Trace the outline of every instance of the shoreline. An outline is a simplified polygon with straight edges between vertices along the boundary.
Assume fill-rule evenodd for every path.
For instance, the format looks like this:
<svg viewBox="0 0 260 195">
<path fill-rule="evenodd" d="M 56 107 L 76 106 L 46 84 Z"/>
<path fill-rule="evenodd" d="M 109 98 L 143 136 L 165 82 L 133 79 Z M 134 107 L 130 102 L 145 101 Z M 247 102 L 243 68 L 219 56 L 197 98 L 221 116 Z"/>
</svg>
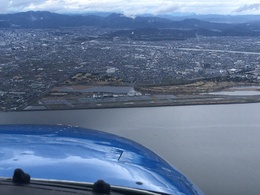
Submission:
<svg viewBox="0 0 260 195">
<path fill-rule="evenodd" d="M 200 105 L 234 104 L 251 103 L 256 103 L 260 102 L 260 85 L 255 83 L 249 83 L 242 85 L 242 83 L 226 82 L 198 81 L 192 83 L 175 86 L 147 86 L 144 88 L 139 88 L 141 92 L 140 95 L 132 95 L 124 94 L 123 96 L 115 95 L 112 92 L 107 94 L 94 97 L 95 93 L 90 96 L 90 94 L 86 94 L 82 92 L 80 94 L 68 93 L 58 94 L 56 95 L 49 93 L 39 98 L 35 99 L 24 105 L 18 108 L 1 110 L 0 112 L 27 111 L 39 111 L 62 110 L 71 110 L 94 109 L 128 108 L 150 107 L 173 106 Z"/>
<path fill-rule="evenodd" d="M 218 105 L 223 104 L 221 105 L 230 104 L 241 104 L 260 103 L 260 96 L 238 96 L 240 97 L 234 96 L 202 96 L 199 98 L 189 98 L 187 97 L 177 98 L 173 101 L 149 102 L 150 101 L 144 102 L 146 101 L 138 102 L 125 102 L 124 104 L 120 103 L 107 103 L 105 102 L 101 104 L 103 105 L 87 105 L 74 107 L 62 106 L 61 105 L 57 106 L 52 106 L 52 108 L 40 109 L 30 109 L 1 111 L 3 112 L 20 112 L 43 111 L 51 111 L 70 110 L 74 110 L 97 109 L 109 109 L 132 108 L 141 108 L 154 107 L 187 106 L 194 106 L 199 105 L 197 106 L 206 105 Z"/>
</svg>

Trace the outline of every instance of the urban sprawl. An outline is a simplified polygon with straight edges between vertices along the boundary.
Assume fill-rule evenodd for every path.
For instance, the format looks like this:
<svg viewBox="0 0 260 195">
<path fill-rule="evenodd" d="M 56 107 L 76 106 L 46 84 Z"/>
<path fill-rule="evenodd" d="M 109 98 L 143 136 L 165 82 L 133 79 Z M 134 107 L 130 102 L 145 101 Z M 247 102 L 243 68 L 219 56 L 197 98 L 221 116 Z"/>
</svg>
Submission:
<svg viewBox="0 0 260 195">
<path fill-rule="evenodd" d="M 126 106 L 142 104 L 145 102 L 150 104 L 156 101 L 160 102 L 177 99 L 179 94 L 168 91 L 153 92 L 145 89 L 157 86 L 176 86 L 189 83 L 224 78 L 223 81 L 244 81 L 258 85 L 260 73 L 260 37 L 234 37 L 230 36 L 216 37 L 204 37 L 200 36 L 184 40 L 146 41 L 136 41 L 126 37 L 104 38 L 103 34 L 109 34 L 113 30 L 81 27 L 82 28 L 38 29 L 0 29 L 0 107 L 1 111 L 40 109 L 57 109 L 99 107 L 106 106 L 111 107 L 120 102 Z"/>
</svg>

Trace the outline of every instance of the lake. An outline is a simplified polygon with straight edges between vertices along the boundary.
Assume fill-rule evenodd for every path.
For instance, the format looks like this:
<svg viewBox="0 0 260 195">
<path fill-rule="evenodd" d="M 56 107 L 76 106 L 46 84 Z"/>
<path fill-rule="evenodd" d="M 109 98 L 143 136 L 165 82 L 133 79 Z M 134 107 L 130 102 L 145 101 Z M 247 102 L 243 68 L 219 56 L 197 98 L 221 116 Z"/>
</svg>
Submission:
<svg viewBox="0 0 260 195">
<path fill-rule="evenodd" d="M 151 149 L 176 167 L 200 187 L 205 194 L 214 195 L 247 194 L 260 194 L 260 157 L 259 153 L 260 149 L 260 103 L 252 104 L 203 105 L 195 106 L 155 107 L 141 108 L 98 109 L 62 111 L 40 111 L 6 112 L 0 113 L 0 124 L 58 124 L 73 125 L 95 129 L 116 134 L 136 141 Z"/>
</svg>

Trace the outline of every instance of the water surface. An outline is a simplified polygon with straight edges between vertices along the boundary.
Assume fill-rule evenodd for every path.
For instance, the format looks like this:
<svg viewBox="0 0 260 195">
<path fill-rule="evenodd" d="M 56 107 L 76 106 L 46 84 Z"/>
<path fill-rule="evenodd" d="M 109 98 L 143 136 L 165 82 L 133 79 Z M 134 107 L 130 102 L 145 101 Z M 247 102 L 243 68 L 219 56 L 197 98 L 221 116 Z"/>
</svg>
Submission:
<svg viewBox="0 0 260 195">
<path fill-rule="evenodd" d="M 234 104 L 230 105 L 210 105 L 138 108 L 106 109 L 97 109 L 70 111 L 32 111 L 0 113 L 0 124 L 60 124 L 73 125 L 91 128 L 113 133 L 132 139 L 146 146 L 154 151 L 180 170 L 202 189 L 205 193 L 210 195 L 231 194 L 260 194 L 260 157 L 259 153 L 260 149 L 260 104 Z"/>
</svg>

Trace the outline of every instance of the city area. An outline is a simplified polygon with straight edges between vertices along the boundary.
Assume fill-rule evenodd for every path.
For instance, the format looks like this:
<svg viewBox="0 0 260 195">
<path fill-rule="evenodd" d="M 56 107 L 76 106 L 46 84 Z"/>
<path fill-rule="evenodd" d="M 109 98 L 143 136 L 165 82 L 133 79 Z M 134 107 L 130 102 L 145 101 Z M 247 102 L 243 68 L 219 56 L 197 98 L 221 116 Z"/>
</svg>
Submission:
<svg viewBox="0 0 260 195">
<path fill-rule="evenodd" d="M 0 29 L 0 111 L 47 109 L 68 109 L 112 107 L 176 105 L 212 103 L 253 102 L 260 101 L 257 95 L 253 97 L 237 96 L 236 98 L 215 93 L 224 90 L 229 90 L 233 87 L 250 87 L 257 93 L 260 79 L 260 37 L 234 36 L 198 36 L 181 40 L 169 40 L 153 41 L 135 40 L 122 36 L 115 36 L 107 39 L 104 35 L 112 33 L 116 29 L 102 28 L 78 27 L 76 28 L 37 29 L 22 29 L 16 28 Z"/>
</svg>

